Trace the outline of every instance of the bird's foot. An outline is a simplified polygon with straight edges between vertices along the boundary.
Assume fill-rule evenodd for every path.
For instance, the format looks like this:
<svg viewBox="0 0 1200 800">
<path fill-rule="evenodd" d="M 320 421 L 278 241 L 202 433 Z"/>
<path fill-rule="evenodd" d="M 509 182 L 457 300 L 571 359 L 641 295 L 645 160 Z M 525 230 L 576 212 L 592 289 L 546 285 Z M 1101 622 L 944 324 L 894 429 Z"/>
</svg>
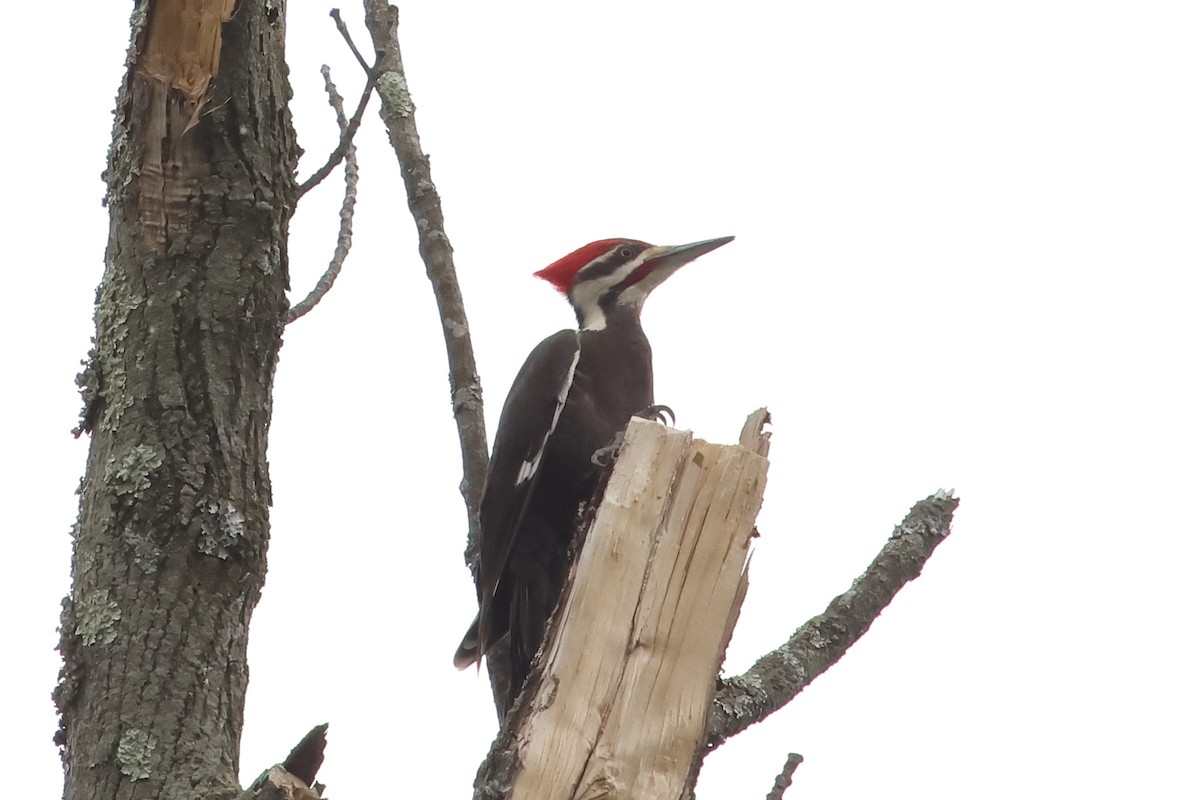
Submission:
<svg viewBox="0 0 1200 800">
<path fill-rule="evenodd" d="M 634 415 L 634 416 L 651 421 L 657 421 L 665 425 L 674 425 L 676 420 L 673 410 L 668 406 L 659 404 L 655 404 L 646 408 Z"/>
<path fill-rule="evenodd" d="M 619 431 L 610 444 L 595 451 L 591 457 L 591 463 L 602 468 L 607 468 L 613 461 L 623 442 L 624 435 L 624 431 Z"/>
<path fill-rule="evenodd" d="M 618 432 L 611 443 L 595 451 L 591 457 L 591 462 L 595 465 L 601 467 L 608 467 L 613 461 L 623 442 L 624 436 L 624 430 Z M 657 421 L 665 425 L 675 425 L 675 416 L 672 410 L 667 405 L 650 405 L 632 416 L 651 421 Z"/>
</svg>

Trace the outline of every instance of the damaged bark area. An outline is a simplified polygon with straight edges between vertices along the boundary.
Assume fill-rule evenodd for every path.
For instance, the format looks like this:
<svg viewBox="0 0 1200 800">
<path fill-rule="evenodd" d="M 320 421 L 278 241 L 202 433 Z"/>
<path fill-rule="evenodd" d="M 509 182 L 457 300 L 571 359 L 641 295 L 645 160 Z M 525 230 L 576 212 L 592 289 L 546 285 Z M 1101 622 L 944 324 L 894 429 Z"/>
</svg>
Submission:
<svg viewBox="0 0 1200 800">
<path fill-rule="evenodd" d="M 184 135 L 199 123 L 200 116 L 211 99 L 209 88 L 221 65 L 222 27 L 234 10 L 234 0 L 157 0 L 149 7 L 148 19 L 137 55 L 131 83 L 131 129 L 137 132 L 145 148 L 138 172 L 140 223 L 148 242 L 165 251 L 172 237 L 186 236 L 199 210 L 199 184 L 211 171 L 201 137 Z"/>
<path fill-rule="evenodd" d="M 97 296 L 95 346 L 80 381 L 87 405 L 81 429 L 93 433 L 74 537 L 72 593 L 64 602 L 60 643 L 64 664 L 56 692 L 67 799 L 236 797 L 239 747 L 245 691 L 247 627 L 265 576 L 270 492 L 266 455 L 273 375 L 287 306 L 286 234 L 294 197 L 297 148 L 287 107 L 290 91 L 284 59 L 282 4 L 274 0 L 240 3 L 235 12 L 232 0 L 143 0 L 134 12 L 127 73 L 120 90 L 106 180 L 111 223 L 104 274 Z"/>
</svg>

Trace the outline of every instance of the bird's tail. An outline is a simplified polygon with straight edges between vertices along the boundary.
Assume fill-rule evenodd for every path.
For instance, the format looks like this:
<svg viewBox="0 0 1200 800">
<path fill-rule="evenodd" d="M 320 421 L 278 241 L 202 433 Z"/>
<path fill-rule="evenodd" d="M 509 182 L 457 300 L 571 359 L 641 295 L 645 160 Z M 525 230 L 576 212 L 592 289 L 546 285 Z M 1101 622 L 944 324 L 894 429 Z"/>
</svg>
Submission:
<svg viewBox="0 0 1200 800">
<path fill-rule="evenodd" d="M 457 669 L 462 670 L 481 662 L 482 655 L 480 638 L 479 633 L 480 621 L 478 613 L 468 628 L 454 656 L 454 664 Z"/>
</svg>

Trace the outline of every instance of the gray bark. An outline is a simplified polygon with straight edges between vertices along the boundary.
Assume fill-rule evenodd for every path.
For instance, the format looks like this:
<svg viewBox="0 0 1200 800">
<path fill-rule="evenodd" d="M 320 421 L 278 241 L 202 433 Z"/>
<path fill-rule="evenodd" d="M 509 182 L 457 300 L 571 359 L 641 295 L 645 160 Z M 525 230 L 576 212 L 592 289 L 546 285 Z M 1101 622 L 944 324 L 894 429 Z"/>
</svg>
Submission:
<svg viewBox="0 0 1200 800">
<path fill-rule="evenodd" d="M 468 542 L 465 559 L 474 576 L 478 559 L 478 514 L 489 459 L 480 380 L 477 371 L 465 308 L 457 278 L 439 195 L 432 179 L 429 159 L 422 149 L 415 119 L 415 108 L 407 84 L 397 38 L 398 10 L 383 0 L 364 0 L 366 22 L 378 57 L 376 90 L 381 99 L 381 116 L 398 159 L 410 209 L 417 227 L 420 254 L 433 288 L 448 356 L 451 400 L 462 452 L 463 476 L 460 487 L 468 513 Z"/>
<path fill-rule="evenodd" d="M 286 235 L 295 193 L 296 144 L 287 107 L 290 92 L 283 56 L 283 8 L 273 0 L 244 1 L 223 27 L 219 72 L 198 98 L 156 76 L 144 61 L 155 20 L 147 21 L 144 2 L 135 16 L 127 74 L 119 93 L 107 179 L 111 226 L 104 274 L 97 298 L 95 347 L 80 381 L 87 406 L 81 428 L 93 433 L 74 540 L 72 592 L 64 601 L 60 647 L 65 662 L 56 692 L 67 799 L 224 797 L 237 795 L 239 746 L 247 677 L 247 628 L 265 576 L 270 490 L 266 454 L 273 377 L 287 305 Z"/>
<path fill-rule="evenodd" d="M 467 544 L 464 557 L 473 577 L 477 579 L 478 567 L 479 512 L 489 460 L 481 382 L 478 376 L 464 303 L 454 267 L 453 252 L 446 229 L 439 195 L 433 182 L 429 159 L 422 149 L 415 118 L 415 106 L 409 92 L 398 42 L 398 10 L 385 0 L 364 0 L 365 19 L 378 60 L 376 90 L 381 99 L 381 116 L 398 159 L 410 210 L 417 228 L 420 254 L 433 288 L 447 351 L 452 408 L 459 436 L 464 474 L 459 486 L 466 505 L 468 521 Z M 503 719 L 511 676 L 506 640 L 494 647 L 487 660 L 497 713 Z"/>
</svg>

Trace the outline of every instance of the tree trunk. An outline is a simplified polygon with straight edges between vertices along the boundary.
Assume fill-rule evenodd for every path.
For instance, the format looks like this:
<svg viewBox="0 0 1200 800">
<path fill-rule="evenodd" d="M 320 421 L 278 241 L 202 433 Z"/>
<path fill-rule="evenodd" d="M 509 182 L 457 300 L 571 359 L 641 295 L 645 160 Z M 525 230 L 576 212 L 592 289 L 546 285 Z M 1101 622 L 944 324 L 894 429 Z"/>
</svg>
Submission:
<svg viewBox="0 0 1200 800">
<path fill-rule="evenodd" d="M 238 791 L 238 754 L 247 677 L 247 628 L 265 576 L 270 492 L 266 455 L 273 375 L 287 306 L 286 234 L 295 192 L 294 171 L 298 154 L 287 106 L 290 93 L 284 61 L 283 5 L 277 0 L 232 3 L 227 0 L 158 0 L 135 11 L 127 74 L 119 94 L 107 176 L 111 225 L 105 272 L 97 298 L 97 332 L 89 366 L 79 378 L 87 406 L 81 428 L 93 432 L 74 543 L 72 595 L 64 601 L 61 641 L 64 665 L 56 693 L 68 799 L 230 797 Z"/>
</svg>

